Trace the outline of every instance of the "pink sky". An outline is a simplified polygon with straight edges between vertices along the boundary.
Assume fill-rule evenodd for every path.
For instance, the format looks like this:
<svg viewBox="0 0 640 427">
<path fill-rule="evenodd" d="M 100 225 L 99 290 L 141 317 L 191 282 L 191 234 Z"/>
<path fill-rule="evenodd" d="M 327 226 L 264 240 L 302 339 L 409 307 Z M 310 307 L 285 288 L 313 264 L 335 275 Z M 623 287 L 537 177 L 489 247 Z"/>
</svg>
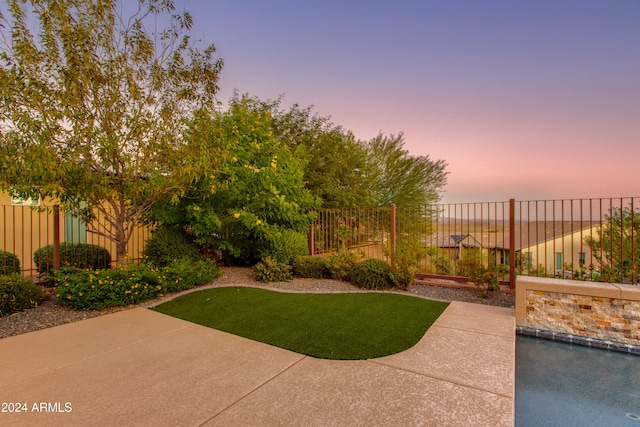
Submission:
<svg viewBox="0 0 640 427">
<path fill-rule="evenodd" d="M 326 1 L 190 0 L 184 3 L 195 19 L 194 35 L 216 45 L 225 64 L 221 81 L 220 100 L 227 100 L 234 89 L 265 99 L 285 95 L 284 104 L 314 105 L 317 112 L 356 134 L 359 139 L 369 139 L 380 133 L 405 134 L 406 148 L 413 154 L 447 161 L 449 176 L 443 197 L 444 202 L 461 202 L 571 198 L 639 196 L 640 126 L 640 2 L 634 0 L 484 1 Z"/>
</svg>

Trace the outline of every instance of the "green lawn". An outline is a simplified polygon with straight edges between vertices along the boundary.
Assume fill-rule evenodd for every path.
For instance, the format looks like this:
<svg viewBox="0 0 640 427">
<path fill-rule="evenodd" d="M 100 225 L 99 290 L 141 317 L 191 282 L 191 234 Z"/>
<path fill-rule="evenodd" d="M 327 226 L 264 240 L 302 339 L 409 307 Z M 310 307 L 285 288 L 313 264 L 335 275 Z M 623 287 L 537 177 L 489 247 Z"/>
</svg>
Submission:
<svg viewBox="0 0 640 427">
<path fill-rule="evenodd" d="M 448 305 L 446 303 L 430 301 L 425 299 L 388 293 L 308 294 L 283 293 L 261 289 L 242 287 L 224 287 L 190 293 L 156 307 L 156 311 L 206 326 L 318 358 L 347 360 L 375 358 L 400 352 L 414 346 Z"/>
</svg>

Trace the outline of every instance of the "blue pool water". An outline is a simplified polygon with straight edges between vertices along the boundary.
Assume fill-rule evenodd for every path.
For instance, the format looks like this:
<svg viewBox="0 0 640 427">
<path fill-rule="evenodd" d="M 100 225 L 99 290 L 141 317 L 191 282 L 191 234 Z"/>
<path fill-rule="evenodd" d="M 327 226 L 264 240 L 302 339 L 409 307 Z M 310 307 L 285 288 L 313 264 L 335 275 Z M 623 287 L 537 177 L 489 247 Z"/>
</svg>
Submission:
<svg viewBox="0 0 640 427">
<path fill-rule="evenodd" d="M 640 357 L 621 353 L 541 339 L 533 337 L 518 335 L 516 339 L 516 386 L 515 399 L 516 427 L 542 426 L 546 427 L 559 426 L 621 426 L 640 427 Z"/>
</svg>

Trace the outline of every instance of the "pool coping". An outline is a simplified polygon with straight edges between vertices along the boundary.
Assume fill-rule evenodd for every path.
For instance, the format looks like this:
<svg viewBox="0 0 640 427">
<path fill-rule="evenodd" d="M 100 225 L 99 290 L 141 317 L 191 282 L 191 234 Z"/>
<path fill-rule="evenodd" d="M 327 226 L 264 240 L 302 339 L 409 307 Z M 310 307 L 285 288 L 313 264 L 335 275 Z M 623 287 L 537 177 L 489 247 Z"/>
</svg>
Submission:
<svg viewBox="0 0 640 427">
<path fill-rule="evenodd" d="M 573 344 L 589 347 L 618 352 L 633 355 L 640 356 L 640 346 L 629 344 L 610 341 L 600 339 L 575 335 L 535 328 L 516 325 L 516 333 L 520 335 Z"/>
</svg>

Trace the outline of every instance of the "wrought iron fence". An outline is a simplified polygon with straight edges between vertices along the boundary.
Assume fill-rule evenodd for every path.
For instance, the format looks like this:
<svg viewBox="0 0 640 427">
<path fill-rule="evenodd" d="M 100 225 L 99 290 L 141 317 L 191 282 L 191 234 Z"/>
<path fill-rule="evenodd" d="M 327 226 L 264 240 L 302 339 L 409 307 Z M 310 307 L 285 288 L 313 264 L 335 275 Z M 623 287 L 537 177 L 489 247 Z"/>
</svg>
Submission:
<svg viewBox="0 0 640 427">
<path fill-rule="evenodd" d="M 328 254 L 343 248 L 362 252 L 365 256 L 415 265 L 419 275 L 445 277 L 455 280 L 466 280 L 473 269 L 482 266 L 487 270 L 493 267 L 502 280 L 514 286 L 516 274 L 624 283 L 638 283 L 639 277 L 637 267 L 640 260 L 640 198 L 623 198 L 517 201 L 447 204 L 428 206 L 390 206 L 371 208 L 327 209 L 318 211 L 318 219 L 312 226 L 310 248 L 312 254 Z"/>
<path fill-rule="evenodd" d="M 11 260 L 17 258 L 19 262 L 21 274 L 28 276 L 36 276 L 42 272 L 52 268 L 54 253 L 58 253 L 60 265 L 74 264 L 83 265 L 90 264 L 91 251 L 77 249 L 75 244 L 90 244 L 108 249 L 111 259 L 100 256 L 100 260 L 95 262 L 102 263 L 106 266 L 115 262 L 116 251 L 114 243 L 103 236 L 91 233 L 81 221 L 53 206 L 45 207 L 14 205 L 0 205 L 0 252 L 0 269 L 0 273 L 9 271 Z M 139 261 L 150 231 L 144 227 L 137 227 L 129 242 L 127 251 L 131 260 Z M 105 226 L 106 221 L 99 217 L 94 220 Z"/>
</svg>

